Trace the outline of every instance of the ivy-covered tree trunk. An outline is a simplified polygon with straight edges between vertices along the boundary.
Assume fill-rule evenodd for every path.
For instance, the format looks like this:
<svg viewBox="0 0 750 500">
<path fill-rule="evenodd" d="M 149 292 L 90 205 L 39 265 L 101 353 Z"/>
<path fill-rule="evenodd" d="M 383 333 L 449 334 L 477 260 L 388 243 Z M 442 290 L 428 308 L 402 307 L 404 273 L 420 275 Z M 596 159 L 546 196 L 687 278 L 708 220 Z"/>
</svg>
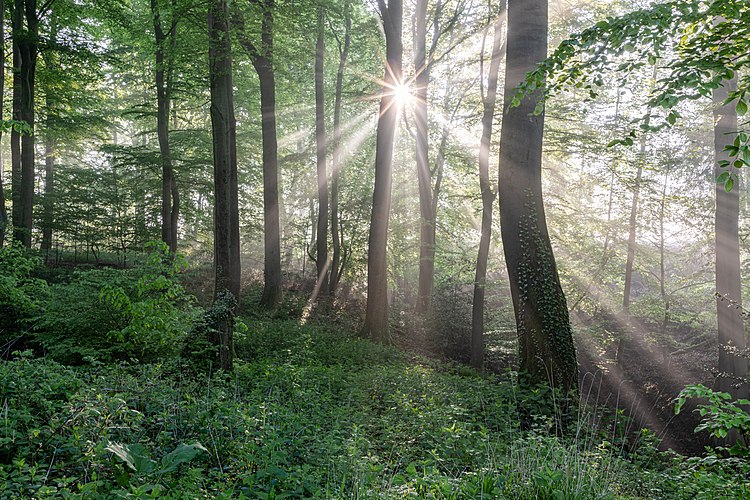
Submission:
<svg viewBox="0 0 750 500">
<path fill-rule="evenodd" d="M 482 202 L 482 217 L 480 242 L 476 264 L 472 309 L 471 365 L 478 369 L 483 368 L 484 350 L 484 310 L 486 274 L 492 227 L 492 213 L 495 194 L 490 182 L 489 169 L 489 160 L 491 139 L 494 119 L 500 61 L 503 53 L 502 38 L 502 30 L 503 22 L 502 18 L 498 18 L 494 24 L 493 45 L 487 79 L 487 87 L 486 94 L 482 95 L 483 110 L 482 121 L 482 133 L 478 158 L 480 187 Z M 485 75 L 479 75 L 483 79 Z"/>
<path fill-rule="evenodd" d="M 539 91 L 521 100 L 518 106 L 511 107 L 518 85 L 527 73 L 546 57 L 548 8 L 547 0 L 509 0 L 504 102 L 505 108 L 501 132 L 499 167 L 499 188 L 501 231 L 516 320 L 519 343 L 520 371 L 525 374 L 525 381 L 531 383 L 545 383 L 568 392 L 576 392 L 578 383 L 578 368 L 566 301 L 560 282 L 546 224 L 542 192 L 542 149 L 544 114 L 533 114 L 539 98 Z"/>
<path fill-rule="evenodd" d="M 375 180 L 368 247 L 368 285 L 366 315 L 361 335 L 379 342 L 389 342 L 388 320 L 387 279 L 387 243 L 389 216 L 391 205 L 391 197 L 394 141 L 399 110 L 393 90 L 402 80 L 402 27 L 403 21 L 402 0 L 390 0 L 386 6 L 386 0 L 377 0 L 382 18 L 386 41 L 386 66 L 376 136 Z"/>
<path fill-rule="evenodd" d="M 329 213 L 328 198 L 328 181 L 326 160 L 327 152 L 327 145 L 325 125 L 324 61 L 325 51 L 324 25 L 325 19 L 325 9 L 320 5 L 318 13 L 315 70 L 314 68 L 316 118 L 315 122 L 318 198 L 317 242 L 316 247 L 316 262 L 318 290 L 319 295 L 327 295 L 329 283 L 327 273 L 329 268 L 328 253 L 328 217 Z"/>
<path fill-rule="evenodd" d="M 339 181 L 341 166 L 341 115 L 344 71 L 346 66 L 351 40 L 351 21 L 349 0 L 345 0 L 344 7 L 344 35 L 343 40 L 337 39 L 339 47 L 339 63 L 337 71 L 334 101 L 332 169 L 331 180 L 331 219 L 332 257 L 329 288 L 329 293 L 333 295 L 337 290 L 342 269 L 341 248 L 342 243 L 339 231 Z"/>
<path fill-rule="evenodd" d="M 747 349 L 742 314 L 740 250 L 739 241 L 739 199 L 740 185 L 735 185 L 728 193 L 723 183 L 717 183 L 715 187 L 716 204 L 715 215 L 716 285 L 719 347 L 718 366 L 720 372 L 716 382 L 717 390 L 730 393 L 734 398 L 748 398 L 747 376 L 748 370 L 748 362 L 737 350 L 741 351 Z M 713 92 L 713 99 L 715 104 L 714 119 L 715 168 L 717 176 L 723 170 L 718 163 L 722 161 L 732 161 L 724 150 L 725 146 L 735 141 L 738 125 L 738 121 L 734 103 L 723 105 L 730 93 L 736 89 L 736 80 L 732 79 Z M 731 167 L 734 175 L 738 175 L 738 170 Z"/>
<path fill-rule="evenodd" d="M 227 7 L 225 0 L 210 0 L 208 18 L 209 42 L 209 69 L 214 171 L 215 204 L 214 211 L 214 254 L 215 276 L 214 304 L 224 308 L 239 296 L 240 286 L 237 192 L 236 122 L 234 112 L 231 45 L 228 26 Z M 233 327 L 230 315 L 219 315 L 221 319 L 216 326 L 217 333 L 214 341 L 219 345 L 219 367 L 228 371 L 232 368 L 232 347 Z"/>
</svg>

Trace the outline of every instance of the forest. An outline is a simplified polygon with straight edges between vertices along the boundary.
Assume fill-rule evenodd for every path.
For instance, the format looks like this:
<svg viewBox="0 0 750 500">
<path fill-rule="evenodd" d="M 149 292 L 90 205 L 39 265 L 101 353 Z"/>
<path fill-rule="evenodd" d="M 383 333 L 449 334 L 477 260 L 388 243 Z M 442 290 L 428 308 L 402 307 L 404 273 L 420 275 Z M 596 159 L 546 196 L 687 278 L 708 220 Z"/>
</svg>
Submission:
<svg viewBox="0 0 750 500">
<path fill-rule="evenodd" d="M 750 2 L 742 0 L 0 0 L 0 498 L 172 498 L 697 499 L 750 498 L 749 312 L 741 299 L 750 292 L 750 186 L 744 178 L 750 159 Z"/>
</svg>

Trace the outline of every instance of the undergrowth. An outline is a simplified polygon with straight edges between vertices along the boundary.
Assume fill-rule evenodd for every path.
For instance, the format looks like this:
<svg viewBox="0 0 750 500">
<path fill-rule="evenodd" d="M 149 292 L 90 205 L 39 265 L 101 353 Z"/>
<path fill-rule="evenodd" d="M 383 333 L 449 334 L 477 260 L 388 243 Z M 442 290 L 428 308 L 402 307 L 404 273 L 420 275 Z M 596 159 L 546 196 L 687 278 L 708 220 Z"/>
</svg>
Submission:
<svg viewBox="0 0 750 500">
<path fill-rule="evenodd" d="M 748 498 L 747 462 L 717 458 L 687 459 L 659 454 L 648 441 L 626 456 L 619 445 L 586 423 L 575 438 L 557 438 L 543 419 L 529 431 L 519 429 L 517 407 L 534 402 L 533 394 L 519 393 L 512 374 L 490 378 L 433 361 L 415 362 L 394 349 L 376 345 L 312 323 L 301 327 L 297 321 L 253 321 L 246 337 L 238 342 L 239 361 L 233 375 L 202 375 L 177 357 L 160 364 L 119 364 L 67 367 L 49 359 L 36 359 L 22 353 L 0 366 L 0 386 L 3 408 L 0 424 L 0 490 L 5 498 L 491 498 Z M 190 450 L 189 459 L 174 463 L 174 453 Z M 123 456 L 142 462 L 140 470 L 127 462 Z"/>
</svg>

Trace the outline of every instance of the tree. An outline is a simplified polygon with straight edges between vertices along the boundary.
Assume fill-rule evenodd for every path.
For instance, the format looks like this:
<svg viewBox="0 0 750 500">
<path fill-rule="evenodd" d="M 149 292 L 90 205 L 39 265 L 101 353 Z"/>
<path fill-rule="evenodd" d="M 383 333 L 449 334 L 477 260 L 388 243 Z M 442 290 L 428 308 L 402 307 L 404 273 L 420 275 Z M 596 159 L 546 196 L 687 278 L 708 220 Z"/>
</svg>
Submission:
<svg viewBox="0 0 750 500">
<path fill-rule="evenodd" d="M 509 0 L 504 101 L 506 107 L 501 128 L 499 188 L 501 231 L 519 339 L 520 370 L 527 375 L 529 383 L 547 383 L 568 393 L 576 391 L 578 383 L 578 370 L 566 300 L 560 282 L 546 224 L 541 182 L 542 146 L 544 113 L 534 114 L 542 92 L 537 91 L 521 99 L 516 96 L 516 86 L 523 81 L 525 74 L 546 58 L 548 6 L 546 0 Z"/>
<path fill-rule="evenodd" d="M 726 190 L 722 183 L 715 183 L 715 244 L 716 294 L 719 347 L 717 390 L 730 393 L 735 398 L 747 398 L 748 394 L 747 374 L 748 370 L 748 361 L 741 353 L 747 348 L 742 315 L 741 276 L 739 236 L 739 216 L 740 210 L 739 189 Z M 736 78 L 732 78 L 713 91 L 714 111 L 715 176 L 721 177 L 722 162 L 728 162 L 730 158 L 725 146 L 733 141 L 733 137 L 737 137 L 737 113 L 734 105 L 727 102 L 730 94 L 736 90 Z"/>
<path fill-rule="evenodd" d="M 418 183 L 420 215 L 420 246 L 418 287 L 416 312 L 425 315 L 431 311 L 435 269 L 437 209 L 437 199 L 440 193 L 440 181 L 436 179 L 433 185 L 433 176 L 441 177 L 429 167 L 429 125 L 428 104 L 429 88 L 431 81 L 431 69 L 436 60 L 436 53 L 441 36 L 446 32 L 451 31 L 451 45 L 446 53 L 450 52 L 455 47 L 454 42 L 456 37 L 453 29 L 457 23 L 460 3 L 456 7 L 445 26 L 441 26 L 441 18 L 446 4 L 443 0 L 439 0 L 434 9 L 429 47 L 427 43 L 428 9 L 428 0 L 417 0 L 414 15 L 413 53 L 415 74 L 413 84 L 415 124 L 415 153 Z M 441 150 L 446 146 L 442 142 Z"/>
<path fill-rule="evenodd" d="M 339 62 L 337 71 L 334 101 L 332 169 L 331 180 L 331 220 L 332 256 L 329 287 L 329 292 L 335 295 L 343 267 L 341 252 L 342 243 L 339 231 L 339 182 L 341 166 L 341 141 L 342 137 L 341 124 L 341 116 L 344 70 L 345 70 L 351 42 L 351 25 L 350 0 L 345 0 L 343 8 L 344 24 L 343 41 L 335 34 L 338 46 L 339 56 Z"/>
<path fill-rule="evenodd" d="M 256 46 L 246 32 L 244 17 L 239 9 L 235 10 L 234 23 L 237 28 L 239 42 L 251 59 L 260 81 L 260 96 L 263 160 L 264 240 L 264 288 L 260 304 L 267 308 L 274 308 L 281 301 L 281 268 L 279 198 L 279 186 L 278 149 L 276 125 L 276 87 L 274 69 L 274 22 L 275 0 L 263 0 L 258 4 L 262 7 L 260 45 Z"/>
<path fill-rule="evenodd" d="M 39 38 L 39 22 L 51 7 L 54 2 L 48 1 L 43 4 L 42 9 L 38 11 L 36 0 L 13 0 L 12 29 L 14 64 L 14 120 L 26 122 L 31 132 L 20 137 L 18 132 L 12 132 L 13 174 L 13 221 L 15 236 L 25 247 L 31 247 L 32 234 L 35 170 L 35 137 L 33 133 L 35 120 L 34 90 Z"/>
<path fill-rule="evenodd" d="M 157 134 L 161 156 L 162 170 L 162 239 L 169 247 L 171 252 L 175 254 L 177 247 L 177 233 L 179 217 L 179 194 L 174 176 L 169 138 L 170 107 L 172 98 L 174 55 L 175 45 L 177 36 L 178 14 L 176 0 L 171 0 L 171 21 L 168 32 L 165 33 L 162 25 L 160 8 L 158 0 L 150 0 L 150 5 L 153 21 L 155 40 L 155 85 L 157 93 Z M 165 51 L 168 55 L 165 61 Z"/>
<path fill-rule="evenodd" d="M 692 1 L 668 2 L 620 16 L 604 20 L 561 43 L 557 50 L 521 84 L 522 92 L 534 91 L 546 80 L 554 83 L 546 88 L 547 97 L 565 86 L 572 85 L 589 88 L 593 98 L 597 95 L 596 88 L 602 85 L 600 75 L 606 72 L 628 75 L 648 62 L 652 64 L 660 57 L 669 57 L 664 66 L 670 73 L 658 81 L 647 102 L 648 111 L 626 137 L 612 143 L 631 146 L 638 131 L 656 131 L 675 124 L 680 117 L 677 105 L 685 101 L 712 98 L 720 108 L 716 113 L 715 139 L 718 181 L 730 192 L 738 180 L 739 168 L 750 165 L 750 147 L 748 134 L 737 130 L 736 116 L 747 114 L 750 77 L 744 70 L 750 66 L 750 5 L 740 0 L 720 0 L 710 2 Z M 740 360 L 734 349 L 744 349 L 745 343 L 738 321 L 720 300 L 724 292 L 733 300 L 740 301 L 738 288 L 739 266 L 736 261 L 737 201 L 716 188 L 716 263 L 720 346 L 718 371 L 728 373 L 731 378 L 747 379 L 747 363 Z M 727 380 L 719 376 L 718 383 L 726 388 Z M 726 106 L 733 105 L 737 114 L 733 116 Z M 736 134 L 733 141 L 725 137 L 732 132 Z M 747 395 L 746 383 L 740 390 Z"/>
<path fill-rule="evenodd" d="M 322 5 L 318 8 L 317 34 L 315 66 L 315 124 L 318 198 L 317 245 L 316 259 L 318 290 L 320 295 L 327 295 L 329 283 L 327 273 L 330 264 L 328 258 L 328 181 L 326 160 L 327 152 L 327 145 L 325 125 L 324 61 L 325 53 L 325 33 L 324 29 L 325 11 Z"/>
<path fill-rule="evenodd" d="M 231 308 L 230 304 L 240 296 L 239 230 L 236 137 L 232 76 L 232 57 L 226 0 L 211 0 L 208 13 L 209 45 L 209 69 L 213 147 L 215 200 L 214 215 L 214 254 L 215 276 L 214 304 L 224 302 L 223 308 Z M 219 317 L 216 342 L 219 348 L 219 367 L 231 371 L 233 351 L 231 315 L 223 315 Z"/>
<path fill-rule="evenodd" d="M 379 342 L 389 342 L 388 323 L 387 272 L 387 244 L 392 182 L 394 138 L 400 109 L 395 95 L 402 84 L 402 38 L 403 8 L 401 0 L 377 0 L 386 40 L 386 57 L 384 81 L 380 102 L 380 109 L 376 133 L 375 178 L 368 247 L 368 280 L 366 314 L 361 334 Z"/>
<path fill-rule="evenodd" d="M 483 82 L 481 88 L 481 94 L 483 110 L 482 121 L 482 133 L 478 158 L 479 168 L 480 189 L 482 201 L 482 217 L 480 242 L 476 264 L 472 309 L 471 364 L 476 368 L 481 369 L 483 365 L 484 351 L 483 335 L 484 331 L 484 310 L 486 275 L 492 227 L 492 215 L 495 193 L 491 185 L 489 173 L 489 158 L 492 132 L 495 115 L 495 109 L 500 62 L 504 52 L 503 33 L 503 16 L 498 16 L 494 23 L 492 49 L 487 77 L 487 89 L 485 95 Z M 480 67 L 483 72 L 484 58 L 484 50 L 482 50 Z M 484 74 L 479 76 L 484 83 Z"/>
<path fill-rule="evenodd" d="M 5 82 L 5 0 L 0 0 L 0 96 L 4 96 Z M 4 166 L 4 162 L 0 161 L 0 249 L 4 245 L 5 235 L 8 222 L 8 216 L 6 208 L 5 190 L 3 182 Z M 3 105 L 0 103 L 0 123 L 3 123 Z M 2 137 L 2 132 L 0 132 L 0 140 Z"/>
</svg>

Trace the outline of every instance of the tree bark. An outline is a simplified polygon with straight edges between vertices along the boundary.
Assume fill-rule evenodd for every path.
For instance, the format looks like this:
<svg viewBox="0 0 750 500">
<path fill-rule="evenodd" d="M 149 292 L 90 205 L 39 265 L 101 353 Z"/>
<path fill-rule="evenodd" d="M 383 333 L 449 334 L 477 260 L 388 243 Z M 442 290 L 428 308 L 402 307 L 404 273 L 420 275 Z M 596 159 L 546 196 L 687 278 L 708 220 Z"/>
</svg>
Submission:
<svg viewBox="0 0 750 500">
<path fill-rule="evenodd" d="M 427 31 L 427 0 L 417 0 L 414 16 L 414 64 L 415 72 L 413 93 L 414 99 L 416 158 L 420 213 L 420 248 L 418 290 L 416 309 L 417 313 L 424 315 L 431 311 L 434 278 L 435 232 L 432 192 L 432 178 L 429 165 L 429 141 L 428 90 L 430 82 L 430 71 L 427 59 L 426 35 Z"/>
<path fill-rule="evenodd" d="M 541 177 L 544 114 L 533 115 L 540 95 L 539 91 L 523 99 L 517 107 L 509 107 L 516 93 L 515 89 L 527 73 L 546 57 L 548 25 L 548 0 L 509 0 L 504 102 L 506 107 L 501 129 L 499 186 L 500 212 L 503 243 L 518 331 L 520 367 L 526 383 L 546 383 L 570 393 L 577 391 L 578 379 L 578 368 L 566 300 L 561 287 L 545 219 Z"/>
<path fill-rule="evenodd" d="M 212 0 L 209 6 L 208 20 L 209 38 L 209 68 L 214 169 L 215 204 L 214 213 L 214 251 L 215 279 L 214 302 L 225 301 L 224 305 L 231 304 L 239 295 L 239 238 L 237 196 L 236 123 L 234 112 L 231 45 L 228 24 L 226 0 Z M 233 332 L 230 314 L 219 319 L 215 341 L 219 348 L 219 365 L 221 369 L 232 370 L 232 342 Z"/>
<path fill-rule="evenodd" d="M 346 0 L 344 6 L 344 15 L 345 29 L 343 42 L 339 40 L 339 62 L 336 79 L 336 87 L 334 101 L 333 134 L 334 141 L 332 159 L 331 192 L 331 234 L 333 255 L 331 265 L 329 293 L 334 295 L 338 287 L 341 263 L 341 244 L 339 230 L 339 179 L 341 167 L 341 115 L 344 71 L 346 66 L 350 44 L 351 19 L 348 0 Z"/>
<path fill-rule="evenodd" d="M 45 189 L 44 193 L 42 239 L 41 246 L 41 250 L 46 254 L 52 249 L 52 240 L 53 232 L 52 228 L 54 219 L 54 202 L 53 204 L 54 193 L 55 141 L 50 132 L 49 119 L 48 115 L 48 124 L 46 128 L 45 147 Z M 48 105 L 48 112 L 49 114 L 49 103 Z"/>
<path fill-rule="evenodd" d="M 158 4 L 158 0 L 151 0 L 150 4 L 154 27 L 156 49 L 155 54 L 155 83 L 157 94 L 157 133 L 161 157 L 162 169 L 162 207 L 161 211 L 162 221 L 161 235 L 164 242 L 169 246 L 170 252 L 174 254 L 177 248 L 177 220 L 179 213 L 178 199 L 174 200 L 173 195 L 176 191 L 176 183 L 173 177 L 173 169 L 169 139 L 169 127 L 171 96 L 171 89 L 164 74 L 170 70 L 165 60 L 164 47 L 169 35 L 164 33 Z M 176 13 L 172 12 L 173 20 L 169 36 L 175 37 L 175 25 Z"/>
<path fill-rule="evenodd" d="M 325 9 L 320 5 L 318 13 L 318 17 L 315 68 L 315 89 L 316 117 L 315 124 L 318 190 L 318 206 L 316 262 L 318 290 L 318 296 L 327 296 L 329 283 L 327 273 L 329 268 L 328 255 L 328 217 L 329 213 L 327 167 L 326 163 L 327 147 L 325 124 L 324 66 L 325 47 L 324 32 Z"/>
<path fill-rule="evenodd" d="M 389 0 L 386 6 L 386 0 L 378 0 L 386 41 L 386 66 L 376 136 L 375 179 L 368 248 L 368 286 L 366 314 L 362 335 L 379 342 L 389 342 L 387 287 L 387 241 L 391 196 L 394 142 L 399 110 L 392 90 L 402 81 L 402 27 L 403 23 L 402 0 Z"/>
<path fill-rule="evenodd" d="M 716 287 L 719 347 L 718 366 L 720 373 L 715 382 L 717 390 L 729 393 L 735 398 L 748 398 L 748 386 L 746 380 L 748 369 L 748 360 L 733 350 L 747 349 L 742 315 L 740 251 L 738 234 L 739 222 L 739 196 L 740 188 L 738 184 L 728 193 L 722 184 L 717 183 L 715 187 L 716 204 L 715 213 Z M 729 94 L 736 89 L 736 80 L 734 79 L 714 91 L 713 98 L 716 107 L 714 114 L 715 171 L 717 175 L 722 171 L 718 163 L 723 160 L 731 160 L 724 150 L 725 146 L 733 141 L 738 128 L 736 111 L 733 103 L 723 105 Z M 738 171 L 733 169 L 733 174 L 738 175 Z"/>
<path fill-rule="evenodd" d="M 244 20 L 238 10 L 234 20 L 238 30 L 239 42 L 251 57 L 252 63 L 259 77 L 260 87 L 262 141 L 263 157 L 264 215 L 264 288 L 260 303 L 262 307 L 271 309 L 277 306 L 281 299 L 281 266 L 278 174 L 278 152 L 275 105 L 275 77 L 273 65 L 273 54 L 274 0 L 265 0 L 262 4 L 261 39 L 260 50 L 251 42 L 244 30 Z"/>
<path fill-rule="evenodd" d="M 21 66 L 20 70 L 21 82 L 21 119 L 28 124 L 31 131 L 21 137 L 21 203 L 22 207 L 21 228 L 22 242 L 27 248 L 31 248 L 33 221 L 33 213 L 35 174 L 35 137 L 34 133 L 35 117 L 35 74 L 38 50 L 38 25 L 36 0 L 25 0 L 26 32 L 21 35 L 19 46 L 21 57 Z"/>
<path fill-rule="evenodd" d="M 638 163 L 631 205 L 631 210 L 629 222 L 629 233 L 627 249 L 626 266 L 624 279 L 623 310 L 627 316 L 629 312 L 631 298 L 632 278 L 636 249 L 637 227 L 637 219 L 640 189 L 642 180 L 643 164 L 645 160 L 646 145 L 645 134 L 640 137 L 640 147 Z"/>
<path fill-rule="evenodd" d="M 0 96 L 4 96 L 5 86 L 5 65 L 6 61 L 5 50 L 5 0 L 0 0 Z M 4 245 L 6 230 L 8 223 L 8 216 L 6 206 L 5 190 L 3 182 L 4 168 L 4 161 L 0 153 L 0 249 Z M 3 110 L 4 106 L 0 105 L 0 121 L 3 121 Z M 0 132 L 0 140 L 2 137 L 2 132 Z"/>
<path fill-rule="evenodd" d="M 35 137 L 33 133 L 35 116 L 34 97 L 36 60 L 38 51 L 38 24 L 36 0 L 14 0 L 13 24 L 14 60 L 14 119 L 26 122 L 32 133 L 23 134 L 19 139 L 17 132 L 15 140 L 21 144 L 11 148 L 15 152 L 13 181 L 14 193 L 13 221 L 15 236 L 26 247 L 30 249 L 33 220 L 34 176 L 34 151 Z"/>
<path fill-rule="evenodd" d="M 491 139 L 495 112 L 499 67 L 503 51 L 502 36 L 503 18 L 499 17 L 494 24 L 493 43 L 489 69 L 487 77 L 487 90 L 486 95 L 482 95 L 483 108 L 482 125 L 482 133 L 478 158 L 480 186 L 482 202 L 482 215 L 481 234 L 476 266 L 472 308 L 471 365 L 479 370 L 483 367 L 484 351 L 484 312 L 486 275 L 492 227 L 492 213 L 495 194 L 490 182 L 489 169 L 489 160 Z M 483 79 L 485 75 L 479 75 Z"/>
</svg>

